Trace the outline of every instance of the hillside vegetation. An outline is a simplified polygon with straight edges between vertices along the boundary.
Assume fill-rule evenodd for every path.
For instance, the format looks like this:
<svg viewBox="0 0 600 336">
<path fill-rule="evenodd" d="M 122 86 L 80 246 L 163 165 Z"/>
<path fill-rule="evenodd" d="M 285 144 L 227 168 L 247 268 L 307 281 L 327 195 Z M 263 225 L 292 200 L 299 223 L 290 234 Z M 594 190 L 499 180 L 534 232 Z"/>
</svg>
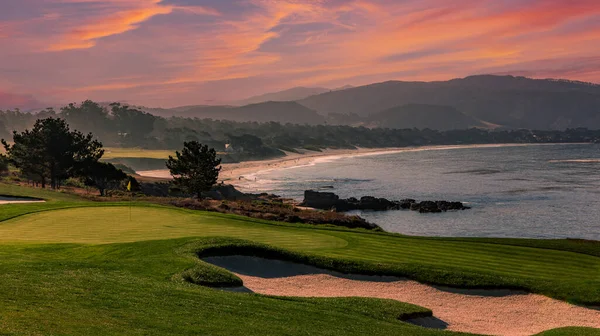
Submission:
<svg viewBox="0 0 600 336">
<path fill-rule="evenodd" d="M 364 117 L 373 115 L 381 111 L 409 104 L 424 104 L 450 106 L 471 117 L 487 122 L 509 128 L 548 129 L 560 129 L 580 127 L 595 129 L 600 128 L 600 85 L 570 81 L 542 80 L 519 77 L 482 75 L 440 82 L 412 82 L 392 81 L 362 86 L 340 91 L 329 92 L 299 100 L 300 103 L 325 115 L 334 114 L 354 114 Z"/>
<path fill-rule="evenodd" d="M 461 129 L 467 129 L 475 127 L 484 127 L 485 125 L 477 119 L 468 116 L 462 113 L 453 107 L 422 104 L 410 104 L 389 109 L 373 114 L 367 118 L 368 124 L 372 126 L 394 128 L 401 129 L 406 128 L 429 129 L 441 130 L 443 131 Z"/>
</svg>

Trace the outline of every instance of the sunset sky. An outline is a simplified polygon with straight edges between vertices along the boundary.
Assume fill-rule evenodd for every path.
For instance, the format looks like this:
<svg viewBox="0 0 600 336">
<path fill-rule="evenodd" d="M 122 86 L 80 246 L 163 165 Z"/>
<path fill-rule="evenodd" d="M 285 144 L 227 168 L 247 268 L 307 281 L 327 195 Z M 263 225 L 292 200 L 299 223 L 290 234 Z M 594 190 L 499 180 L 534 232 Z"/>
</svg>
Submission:
<svg viewBox="0 0 600 336">
<path fill-rule="evenodd" d="M 390 80 L 441 80 L 481 73 L 507 73 L 542 78 L 565 78 L 600 83 L 600 0 L 257 0 L 0 0 L 0 108 L 50 103 L 77 102 L 88 98 L 100 101 L 123 101 L 150 106 L 173 106 L 195 104 L 214 104 L 296 86 L 318 86 L 331 88 Z"/>
</svg>

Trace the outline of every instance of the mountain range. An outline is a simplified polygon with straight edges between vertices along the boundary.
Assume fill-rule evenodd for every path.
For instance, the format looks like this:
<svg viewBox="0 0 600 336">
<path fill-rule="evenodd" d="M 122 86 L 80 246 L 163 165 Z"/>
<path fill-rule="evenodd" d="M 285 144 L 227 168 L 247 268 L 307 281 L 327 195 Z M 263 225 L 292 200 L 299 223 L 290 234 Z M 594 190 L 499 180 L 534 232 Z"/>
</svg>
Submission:
<svg viewBox="0 0 600 336">
<path fill-rule="evenodd" d="M 268 93 L 252 97 L 232 103 L 232 105 L 242 106 L 251 104 L 255 104 L 270 101 L 274 101 L 278 102 L 285 101 L 295 101 L 303 99 L 312 96 L 320 94 L 331 91 L 330 89 L 318 87 L 297 87 L 289 89 L 272 93 Z"/>
<path fill-rule="evenodd" d="M 171 117 L 175 116 L 189 118 L 212 119 L 219 119 L 230 120 L 240 122 L 270 122 L 270 121 L 282 123 L 307 124 L 311 125 L 322 124 L 326 122 L 325 116 L 319 114 L 315 111 L 293 101 L 278 102 L 274 101 L 269 101 L 241 106 L 210 106 L 204 105 L 179 107 L 168 109 L 146 108 L 142 108 L 145 112 L 164 117 Z"/>
<path fill-rule="evenodd" d="M 324 123 L 374 127 L 404 128 L 459 129 L 475 127 L 517 129 L 521 128 L 545 130 L 583 127 L 600 130 L 600 85 L 575 81 L 546 79 L 532 79 L 524 77 L 485 75 L 478 75 L 449 81 L 421 82 L 390 81 L 362 86 L 330 90 L 319 88 L 296 88 L 256 97 L 249 99 L 257 103 L 240 107 L 226 106 L 200 106 L 169 109 L 158 114 L 165 116 L 178 115 L 178 116 L 246 121 L 320 124 Z M 321 92 L 292 102 L 258 102 L 262 99 L 282 99 L 299 97 L 312 92 Z"/>
<path fill-rule="evenodd" d="M 404 105 L 415 104 L 423 106 L 435 105 L 452 107 L 465 115 L 481 121 L 509 128 L 552 129 L 560 129 L 580 127 L 600 128 L 600 85 L 564 80 L 541 80 L 522 77 L 482 75 L 439 82 L 412 82 L 392 81 L 374 84 L 312 96 L 298 101 L 301 104 L 319 112 L 324 115 L 335 114 L 355 114 L 361 117 L 371 118 L 379 112 Z M 422 114 L 422 118 L 438 118 L 425 108 L 414 112 Z M 413 127 L 409 121 L 403 127 Z M 448 115 L 447 120 L 451 122 L 452 116 Z"/>
<path fill-rule="evenodd" d="M 212 106 L 208 105 L 184 106 L 173 108 L 140 108 L 150 113 L 165 117 L 177 116 L 181 117 L 222 119 L 243 122 L 249 121 L 290 123 L 315 125 L 328 123 L 333 124 L 373 127 L 402 128 L 461 129 L 474 127 L 491 128 L 550 130 L 583 127 L 600 130 L 600 85 L 589 83 L 565 80 L 543 79 L 509 76 L 480 75 L 446 81 L 422 82 L 390 81 L 362 86 L 333 89 L 314 87 L 299 87 L 248 98 L 228 105 Z M 18 103 L 24 106 L 34 106 L 40 104 L 29 96 L 4 94 L 0 92 L 0 105 Z"/>
</svg>

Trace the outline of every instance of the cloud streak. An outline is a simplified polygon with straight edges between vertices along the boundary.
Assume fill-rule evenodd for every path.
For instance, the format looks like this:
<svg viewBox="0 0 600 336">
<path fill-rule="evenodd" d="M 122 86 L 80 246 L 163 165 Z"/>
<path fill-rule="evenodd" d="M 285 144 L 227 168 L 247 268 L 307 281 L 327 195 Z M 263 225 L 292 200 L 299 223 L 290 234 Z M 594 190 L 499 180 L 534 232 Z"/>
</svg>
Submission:
<svg viewBox="0 0 600 336">
<path fill-rule="evenodd" d="M 113 11 L 109 11 L 104 15 L 93 19 L 91 23 L 86 22 L 74 28 L 70 29 L 67 33 L 60 37 L 60 41 L 49 46 L 48 51 L 59 51 L 90 48 L 96 45 L 96 41 L 101 38 L 117 35 L 137 28 L 142 23 L 157 15 L 170 14 L 173 10 L 173 6 L 160 6 L 160 0 L 125 2 L 125 6 L 121 7 L 121 2 L 114 2 L 119 5 Z M 63 2 L 67 2 L 81 3 L 81 0 L 66 0 Z"/>
</svg>

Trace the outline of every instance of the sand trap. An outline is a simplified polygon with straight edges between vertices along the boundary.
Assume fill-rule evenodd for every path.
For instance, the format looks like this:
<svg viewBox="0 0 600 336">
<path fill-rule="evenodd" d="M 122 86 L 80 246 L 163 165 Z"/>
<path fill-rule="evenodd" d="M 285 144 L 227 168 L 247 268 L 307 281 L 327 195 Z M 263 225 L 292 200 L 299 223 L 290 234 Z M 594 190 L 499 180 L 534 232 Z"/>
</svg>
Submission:
<svg viewBox="0 0 600 336">
<path fill-rule="evenodd" d="M 311 297 L 343 297 L 354 296 L 392 299 L 425 307 L 433 310 L 434 318 L 416 319 L 410 322 L 420 325 L 456 331 L 495 335 L 530 335 L 551 329 L 569 326 L 580 326 L 600 328 L 600 311 L 573 305 L 540 295 L 508 290 L 468 290 L 429 286 L 410 280 L 393 277 L 384 277 L 349 275 L 324 270 L 309 266 L 280 261 L 244 256 L 202 258 L 207 262 L 227 269 L 235 273 L 243 280 L 246 290 L 268 295 Z"/>
<path fill-rule="evenodd" d="M 31 198 L 16 197 L 8 196 L 0 196 L 0 205 L 3 204 L 27 203 L 38 203 L 45 202 L 44 200 Z"/>
</svg>

